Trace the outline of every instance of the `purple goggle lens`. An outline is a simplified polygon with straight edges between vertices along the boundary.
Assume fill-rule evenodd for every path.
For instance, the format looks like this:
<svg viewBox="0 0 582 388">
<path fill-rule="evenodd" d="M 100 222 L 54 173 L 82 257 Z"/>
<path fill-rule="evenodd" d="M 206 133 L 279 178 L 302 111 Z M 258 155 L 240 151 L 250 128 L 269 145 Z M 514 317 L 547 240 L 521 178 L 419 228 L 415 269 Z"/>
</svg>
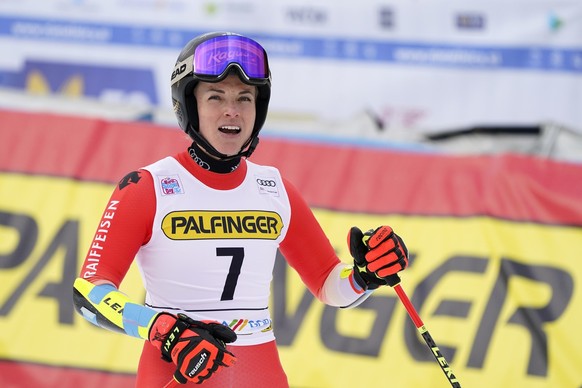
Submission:
<svg viewBox="0 0 582 388">
<path fill-rule="evenodd" d="M 210 78 L 215 79 L 222 75 L 233 64 L 237 64 L 244 73 L 248 80 L 263 83 L 269 79 L 269 71 L 267 58 L 263 47 L 253 40 L 245 37 L 234 35 L 227 35 L 213 38 L 202 43 L 195 49 L 193 61 L 193 73 L 200 78 Z"/>
</svg>

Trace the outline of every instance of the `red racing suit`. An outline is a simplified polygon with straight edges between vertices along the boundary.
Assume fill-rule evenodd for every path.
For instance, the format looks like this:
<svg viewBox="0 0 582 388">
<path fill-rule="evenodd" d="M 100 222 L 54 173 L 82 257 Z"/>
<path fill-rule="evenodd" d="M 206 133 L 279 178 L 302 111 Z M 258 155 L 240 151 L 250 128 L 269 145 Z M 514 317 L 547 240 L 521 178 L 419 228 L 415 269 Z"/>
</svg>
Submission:
<svg viewBox="0 0 582 388">
<path fill-rule="evenodd" d="M 309 207 L 295 187 L 282 177 L 276 168 L 257 165 L 243 158 L 237 169 L 227 174 L 221 174 L 202 169 L 185 151 L 126 175 L 118 184 L 106 206 L 79 276 L 92 284 L 106 281 L 118 288 L 135 258 L 143 280 L 146 293 L 145 306 L 156 311 L 182 312 L 198 320 L 215 320 L 232 328 L 238 335 L 238 340 L 228 347 L 239 359 L 236 365 L 212 377 L 204 386 L 228 386 L 234 380 L 238 386 L 286 386 L 286 378 L 278 358 L 268 304 L 273 268 L 277 251 L 281 252 L 289 265 L 296 270 L 305 285 L 321 301 L 332 306 L 347 307 L 362 299 L 364 292 L 352 281 L 351 268 L 341 262 Z M 171 378 L 173 366 L 160 360 L 159 352 L 146 341 L 138 370 L 138 386 L 161 386 Z M 123 322 L 115 324 L 130 335 L 148 338 L 121 326 L 132 319 L 124 317 Z"/>
</svg>

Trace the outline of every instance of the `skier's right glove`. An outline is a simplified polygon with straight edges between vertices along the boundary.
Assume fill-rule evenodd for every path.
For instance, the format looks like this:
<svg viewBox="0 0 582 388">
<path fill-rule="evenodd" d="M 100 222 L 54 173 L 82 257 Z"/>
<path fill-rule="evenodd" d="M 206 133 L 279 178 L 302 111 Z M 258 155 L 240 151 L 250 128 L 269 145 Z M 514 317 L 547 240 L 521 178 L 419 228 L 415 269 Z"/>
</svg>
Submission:
<svg viewBox="0 0 582 388">
<path fill-rule="evenodd" d="M 226 349 L 226 343 L 234 342 L 237 338 L 236 333 L 228 327 L 217 322 L 197 321 L 183 314 L 174 315 L 169 313 L 161 312 L 154 318 L 149 331 L 149 341 L 157 348 L 161 350 L 161 357 L 166 361 L 175 363 L 177 367 L 173 378 L 182 385 L 189 381 L 199 384 L 208 379 L 222 367 L 229 367 L 235 363 L 236 357 Z"/>
</svg>

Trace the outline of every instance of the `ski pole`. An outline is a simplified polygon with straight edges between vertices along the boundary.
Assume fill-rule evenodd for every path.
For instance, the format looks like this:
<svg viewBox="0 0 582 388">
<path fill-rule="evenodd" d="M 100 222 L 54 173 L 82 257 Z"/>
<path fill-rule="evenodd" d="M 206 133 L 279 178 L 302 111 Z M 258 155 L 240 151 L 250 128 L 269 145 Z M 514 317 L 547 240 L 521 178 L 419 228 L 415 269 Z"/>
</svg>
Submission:
<svg viewBox="0 0 582 388">
<path fill-rule="evenodd" d="M 169 388 L 178 387 L 180 385 L 172 376 L 172 379 L 162 388 Z"/>
<path fill-rule="evenodd" d="M 409 316 L 431 351 L 431 352 L 453 388 L 461 388 L 460 384 L 447 361 L 434 341 L 428 330 L 401 286 L 399 282 L 400 281 L 399 276 L 395 274 L 394 276 L 398 278 L 398 282 L 392 287 L 395 291 L 407 311 Z"/>
</svg>

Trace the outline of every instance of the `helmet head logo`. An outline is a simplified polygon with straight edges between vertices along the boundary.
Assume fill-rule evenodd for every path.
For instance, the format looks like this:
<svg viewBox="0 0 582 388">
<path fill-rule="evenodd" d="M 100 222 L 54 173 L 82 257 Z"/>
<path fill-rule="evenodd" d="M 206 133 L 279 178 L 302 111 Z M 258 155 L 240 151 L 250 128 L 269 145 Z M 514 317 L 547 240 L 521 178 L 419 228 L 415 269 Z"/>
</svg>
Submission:
<svg viewBox="0 0 582 388">
<path fill-rule="evenodd" d="M 179 81 L 187 75 L 192 71 L 192 55 L 183 61 L 177 63 L 171 75 L 171 85 L 173 85 Z"/>
</svg>

